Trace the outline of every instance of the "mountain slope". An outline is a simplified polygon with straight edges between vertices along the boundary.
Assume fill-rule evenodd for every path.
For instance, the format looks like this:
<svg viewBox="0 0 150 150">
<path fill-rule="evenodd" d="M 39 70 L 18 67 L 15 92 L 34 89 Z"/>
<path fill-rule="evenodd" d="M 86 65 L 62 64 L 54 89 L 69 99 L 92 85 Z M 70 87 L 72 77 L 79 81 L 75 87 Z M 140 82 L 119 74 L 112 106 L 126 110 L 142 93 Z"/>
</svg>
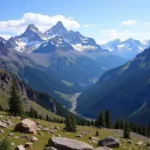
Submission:
<svg viewBox="0 0 150 150">
<path fill-rule="evenodd" d="M 96 117 L 96 115 L 99 111 L 100 109 L 104 110 L 109 109 L 111 113 L 114 120 L 117 118 L 122 117 L 127 117 L 131 119 L 133 121 L 135 121 L 139 123 L 148 124 L 150 121 L 149 117 L 147 118 L 145 117 L 150 115 L 150 96 L 149 92 L 150 88 L 150 66 L 150 48 L 148 49 L 147 49 L 142 53 L 136 56 L 135 58 L 124 65 L 111 70 L 102 75 L 98 82 L 92 87 L 88 90 L 84 92 L 79 96 L 78 101 L 77 111 L 83 115 L 87 117 L 89 116 L 92 117 Z M 91 110 L 90 112 L 86 110 Z"/>
<path fill-rule="evenodd" d="M 23 99 L 23 104 L 25 111 L 29 111 L 31 109 L 29 108 L 39 109 L 38 111 L 46 117 L 47 113 L 50 117 L 54 117 L 61 118 L 55 114 L 62 115 L 57 112 L 64 110 L 63 109 L 57 110 L 59 106 L 58 105 L 55 101 L 54 99 L 49 96 L 43 93 L 37 92 L 30 88 L 27 84 L 22 81 L 17 77 L 14 75 L 3 70 L 0 70 L 0 104 L 3 108 L 7 108 L 8 106 L 8 101 L 10 90 L 12 83 L 13 79 L 14 80 L 16 81 L 18 90 L 20 94 L 22 101 Z"/>
</svg>

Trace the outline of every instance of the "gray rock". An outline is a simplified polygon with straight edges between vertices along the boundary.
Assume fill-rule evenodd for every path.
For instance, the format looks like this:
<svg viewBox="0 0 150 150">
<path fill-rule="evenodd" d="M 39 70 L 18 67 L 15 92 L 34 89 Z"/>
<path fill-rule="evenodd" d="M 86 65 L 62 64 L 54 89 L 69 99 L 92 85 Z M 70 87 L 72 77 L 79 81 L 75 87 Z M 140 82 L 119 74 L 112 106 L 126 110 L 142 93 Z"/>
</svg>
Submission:
<svg viewBox="0 0 150 150">
<path fill-rule="evenodd" d="M 7 124 L 1 121 L 0 122 L 0 127 L 4 128 L 8 128 Z"/>
<path fill-rule="evenodd" d="M 54 147 L 59 150 L 93 150 L 93 147 L 90 145 L 84 142 L 78 141 L 79 140 L 72 139 L 61 137 L 53 137 L 49 140 L 48 145 Z"/>
<path fill-rule="evenodd" d="M 107 137 L 101 140 L 99 140 L 98 145 L 101 146 L 105 146 L 111 148 L 118 148 L 120 145 L 119 141 L 112 137 Z"/>
<path fill-rule="evenodd" d="M 33 136 L 32 136 L 30 140 L 32 142 L 38 141 L 38 138 Z"/>
<path fill-rule="evenodd" d="M 28 142 L 26 143 L 25 143 L 24 147 L 27 148 L 31 148 L 33 143 Z"/>
<path fill-rule="evenodd" d="M 15 150 L 25 150 L 24 146 L 22 145 L 20 145 L 16 147 Z"/>
<path fill-rule="evenodd" d="M 16 125 L 14 130 L 17 131 L 24 133 L 29 133 L 36 134 L 37 127 L 35 122 L 29 119 L 25 119 L 23 120 L 19 123 Z"/>
</svg>

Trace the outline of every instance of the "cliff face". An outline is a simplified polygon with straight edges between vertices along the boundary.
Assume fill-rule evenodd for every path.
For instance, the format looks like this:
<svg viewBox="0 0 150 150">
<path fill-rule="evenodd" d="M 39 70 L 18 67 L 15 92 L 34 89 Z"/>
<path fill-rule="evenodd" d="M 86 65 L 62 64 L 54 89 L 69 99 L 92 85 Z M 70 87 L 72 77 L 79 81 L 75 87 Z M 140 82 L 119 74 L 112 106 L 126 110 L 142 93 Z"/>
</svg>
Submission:
<svg viewBox="0 0 150 150">
<path fill-rule="evenodd" d="M 52 112 L 57 113 L 57 107 L 54 100 L 48 95 L 44 93 L 42 93 L 35 91 L 29 87 L 26 83 L 22 81 L 16 76 L 10 73 L 8 73 L 2 70 L 0 70 L 0 87 L 1 89 L 9 94 L 11 86 L 13 80 L 16 80 L 19 93 L 24 97 L 25 97 L 24 100 L 28 99 L 37 103 L 38 104 L 39 104 Z"/>
</svg>

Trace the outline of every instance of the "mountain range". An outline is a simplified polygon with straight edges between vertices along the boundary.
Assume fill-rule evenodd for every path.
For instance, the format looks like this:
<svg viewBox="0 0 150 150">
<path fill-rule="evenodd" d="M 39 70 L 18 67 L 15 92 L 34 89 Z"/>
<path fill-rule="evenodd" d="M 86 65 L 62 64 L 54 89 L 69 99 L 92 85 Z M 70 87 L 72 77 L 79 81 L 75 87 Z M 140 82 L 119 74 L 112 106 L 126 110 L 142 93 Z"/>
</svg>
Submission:
<svg viewBox="0 0 150 150">
<path fill-rule="evenodd" d="M 107 49 L 113 53 L 111 54 L 114 54 L 121 57 L 128 59 L 128 60 L 133 58 L 138 54 L 142 52 L 147 48 L 150 46 L 150 40 L 141 41 L 133 39 L 134 38 L 130 38 L 124 41 L 122 41 L 118 39 L 111 41 L 108 42 L 108 43 L 101 45 L 102 48 Z"/>
<path fill-rule="evenodd" d="M 28 26 L 24 33 L 19 36 L 13 37 L 7 40 L 1 38 L 0 43 L 0 53 L 2 54 L 0 57 L 0 62 L 1 68 L 9 71 L 14 73 L 19 76 L 22 80 L 26 81 L 32 88 L 38 91 L 45 92 L 49 94 L 57 100 L 67 108 L 71 107 L 70 101 L 68 97 L 70 97 L 74 94 L 83 91 L 95 83 L 100 76 L 106 71 L 112 68 L 121 65 L 127 60 L 113 54 L 107 50 L 103 50 L 92 38 L 85 37 L 78 32 L 72 31 L 68 31 L 60 21 L 47 31 L 42 33 L 36 26 L 32 24 Z"/>
<path fill-rule="evenodd" d="M 148 48 L 134 58 L 123 65 L 110 70 L 105 73 L 100 77 L 99 81 L 90 88 L 81 94 L 78 99 L 77 108 L 77 112 L 81 114 L 86 117 L 91 117 L 96 118 L 99 111 L 102 110 L 104 111 L 108 109 L 111 113 L 113 120 L 115 120 L 118 118 L 124 118 L 129 119 L 133 122 L 137 122 L 140 124 L 149 124 L 150 122 L 150 117 L 149 119 L 150 111 L 150 93 L 149 95 L 150 87 L 150 48 Z"/>
</svg>

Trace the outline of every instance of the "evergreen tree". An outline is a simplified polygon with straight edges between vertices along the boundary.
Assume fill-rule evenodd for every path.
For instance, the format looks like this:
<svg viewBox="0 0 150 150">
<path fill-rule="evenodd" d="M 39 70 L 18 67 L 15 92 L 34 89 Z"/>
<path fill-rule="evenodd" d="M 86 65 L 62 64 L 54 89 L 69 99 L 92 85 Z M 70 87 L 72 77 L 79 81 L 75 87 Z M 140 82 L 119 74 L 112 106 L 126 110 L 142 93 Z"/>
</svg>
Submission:
<svg viewBox="0 0 150 150">
<path fill-rule="evenodd" d="M 111 128 L 111 118 L 109 110 L 106 110 L 105 117 L 106 128 Z"/>
<path fill-rule="evenodd" d="M 97 129 L 95 136 L 99 136 L 99 131 Z"/>
<path fill-rule="evenodd" d="M 23 113 L 23 109 L 22 102 L 18 93 L 17 88 L 16 81 L 13 81 L 10 94 L 9 103 L 9 113 L 12 115 L 18 116 L 16 115 L 21 116 Z"/>
<path fill-rule="evenodd" d="M 105 127 L 105 119 L 102 111 L 100 111 L 97 122 L 97 126 L 100 126 Z"/>
<path fill-rule="evenodd" d="M 125 124 L 123 135 L 124 138 L 130 138 L 130 132 L 129 123 L 127 121 Z"/>
<path fill-rule="evenodd" d="M 142 126 L 139 126 L 138 129 L 138 133 L 142 135 L 143 130 L 142 132 Z"/>
<path fill-rule="evenodd" d="M 69 115 L 66 119 L 65 124 L 65 130 L 69 132 L 76 132 L 76 123 L 75 119 L 73 115 L 70 116 Z"/>
<path fill-rule="evenodd" d="M 119 119 L 116 121 L 115 128 L 116 129 L 121 129 L 121 121 Z"/>
<path fill-rule="evenodd" d="M 49 117 L 47 113 L 46 117 L 46 121 L 49 121 Z"/>
<path fill-rule="evenodd" d="M 143 129 L 142 134 L 143 136 L 147 136 L 147 130 L 145 126 L 143 126 L 143 127 L 142 131 Z"/>
<path fill-rule="evenodd" d="M 120 129 L 124 129 L 125 125 L 125 123 L 123 119 L 121 119 L 120 124 Z"/>
</svg>

